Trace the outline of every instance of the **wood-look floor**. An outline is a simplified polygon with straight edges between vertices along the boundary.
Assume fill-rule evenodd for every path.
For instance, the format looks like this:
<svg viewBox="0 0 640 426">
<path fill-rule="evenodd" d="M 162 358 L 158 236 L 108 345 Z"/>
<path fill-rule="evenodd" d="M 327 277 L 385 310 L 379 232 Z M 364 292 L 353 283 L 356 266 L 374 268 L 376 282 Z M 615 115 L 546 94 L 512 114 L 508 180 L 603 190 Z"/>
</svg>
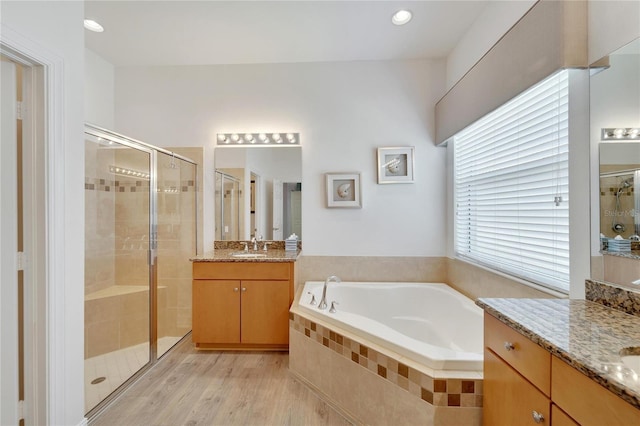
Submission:
<svg viewBox="0 0 640 426">
<path fill-rule="evenodd" d="M 187 339 L 168 354 L 145 375 L 128 389 L 114 402 L 90 422 L 90 426 L 163 425 L 171 426 L 182 425 L 261 425 L 350 425 L 348 421 L 292 376 L 288 370 L 288 354 L 279 352 L 237 352 L 197 351 Z"/>
</svg>

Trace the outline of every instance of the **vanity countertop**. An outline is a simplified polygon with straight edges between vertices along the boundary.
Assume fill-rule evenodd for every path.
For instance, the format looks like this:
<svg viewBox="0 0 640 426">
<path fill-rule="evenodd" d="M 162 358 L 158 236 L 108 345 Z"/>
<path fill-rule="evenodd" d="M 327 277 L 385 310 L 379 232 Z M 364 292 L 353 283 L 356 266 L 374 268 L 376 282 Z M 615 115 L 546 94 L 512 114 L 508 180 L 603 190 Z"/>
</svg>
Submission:
<svg viewBox="0 0 640 426">
<path fill-rule="evenodd" d="M 640 378 L 631 370 L 624 368 L 619 353 L 621 349 L 629 347 L 640 347 L 640 317 L 633 316 L 590 301 L 561 299 L 532 299 L 480 298 L 475 303 L 487 312 L 525 336 L 634 406 L 640 408 Z"/>
<path fill-rule="evenodd" d="M 209 252 L 190 258 L 191 262 L 231 262 L 254 263 L 267 263 L 290 262 L 295 262 L 302 251 L 299 248 L 296 252 L 290 251 L 286 251 L 282 249 L 270 249 L 266 252 L 260 251 L 254 253 L 266 254 L 266 257 L 249 258 L 233 257 L 232 254 L 242 250 L 228 248 L 222 249 L 217 248 Z"/>
</svg>

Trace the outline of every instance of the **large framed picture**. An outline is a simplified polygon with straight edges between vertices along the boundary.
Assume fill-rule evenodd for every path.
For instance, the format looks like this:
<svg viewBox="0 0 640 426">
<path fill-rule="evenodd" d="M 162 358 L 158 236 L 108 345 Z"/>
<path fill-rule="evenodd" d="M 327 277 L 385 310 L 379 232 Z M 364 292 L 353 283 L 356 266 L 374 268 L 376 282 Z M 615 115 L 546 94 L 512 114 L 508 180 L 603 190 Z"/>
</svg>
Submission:
<svg viewBox="0 0 640 426">
<path fill-rule="evenodd" d="M 327 208 L 362 208 L 360 177 L 360 173 L 326 173 L 326 180 Z"/>
<path fill-rule="evenodd" d="M 378 184 L 401 183 L 414 183 L 414 147 L 380 147 L 377 152 L 377 164 Z"/>
</svg>

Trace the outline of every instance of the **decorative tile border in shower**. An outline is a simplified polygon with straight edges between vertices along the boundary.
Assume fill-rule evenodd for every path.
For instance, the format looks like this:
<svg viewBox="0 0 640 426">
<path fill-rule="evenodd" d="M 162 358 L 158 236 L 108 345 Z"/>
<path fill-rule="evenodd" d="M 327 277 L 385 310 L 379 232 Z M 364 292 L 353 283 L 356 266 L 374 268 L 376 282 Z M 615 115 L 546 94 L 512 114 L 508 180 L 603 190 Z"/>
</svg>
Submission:
<svg viewBox="0 0 640 426">
<path fill-rule="evenodd" d="M 296 314 L 289 313 L 290 327 L 303 334 L 308 338 L 332 350 L 338 354 L 371 371 L 384 379 L 435 406 L 462 407 L 482 407 L 482 380 L 466 379 L 440 379 L 434 378 L 368 347 Z"/>
<path fill-rule="evenodd" d="M 106 192 L 149 192 L 149 180 L 112 180 L 97 178 L 93 178 L 85 177 L 85 190 L 92 190 Z M 158 192 L 170 193 L 187 192 L 195 192 L 195 180 L 185 180 L 180 182 L 179 187 L 175 181 L 163 186 L 159 186 Z"/>
<path fill-rule="evenodd" d="M 631 315 L 640 316 L 640 292 L 636 292 L 607 283 L 593 280 L 585 280 L 585 296 L 587 300 L 624 312 Z"/>
</svg>

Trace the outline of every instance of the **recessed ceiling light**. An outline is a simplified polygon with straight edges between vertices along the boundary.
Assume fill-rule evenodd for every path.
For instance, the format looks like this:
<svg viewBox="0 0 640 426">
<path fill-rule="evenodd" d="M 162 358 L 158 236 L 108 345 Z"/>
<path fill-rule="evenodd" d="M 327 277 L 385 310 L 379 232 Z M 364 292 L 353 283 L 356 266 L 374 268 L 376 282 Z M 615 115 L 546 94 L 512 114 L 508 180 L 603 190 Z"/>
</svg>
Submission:
<svg viewBox="0 0 640 426">
<path fill-rule="evenodd" d="M 403 25 L 407 23 L 411 20 L 412 16 L 412 13 L 408 10 L 398 10 L 392 17 L 392 23 L 395 25 Z"/>
<path fill-rule="evenodd" d="M 84 27 L 88 30 L 95 32 L 103 32 L 104 30 L 103 26 L 96 22 L 96 21 L 89 19 L 85 19 L 84 22 Z"/>
</svg>

